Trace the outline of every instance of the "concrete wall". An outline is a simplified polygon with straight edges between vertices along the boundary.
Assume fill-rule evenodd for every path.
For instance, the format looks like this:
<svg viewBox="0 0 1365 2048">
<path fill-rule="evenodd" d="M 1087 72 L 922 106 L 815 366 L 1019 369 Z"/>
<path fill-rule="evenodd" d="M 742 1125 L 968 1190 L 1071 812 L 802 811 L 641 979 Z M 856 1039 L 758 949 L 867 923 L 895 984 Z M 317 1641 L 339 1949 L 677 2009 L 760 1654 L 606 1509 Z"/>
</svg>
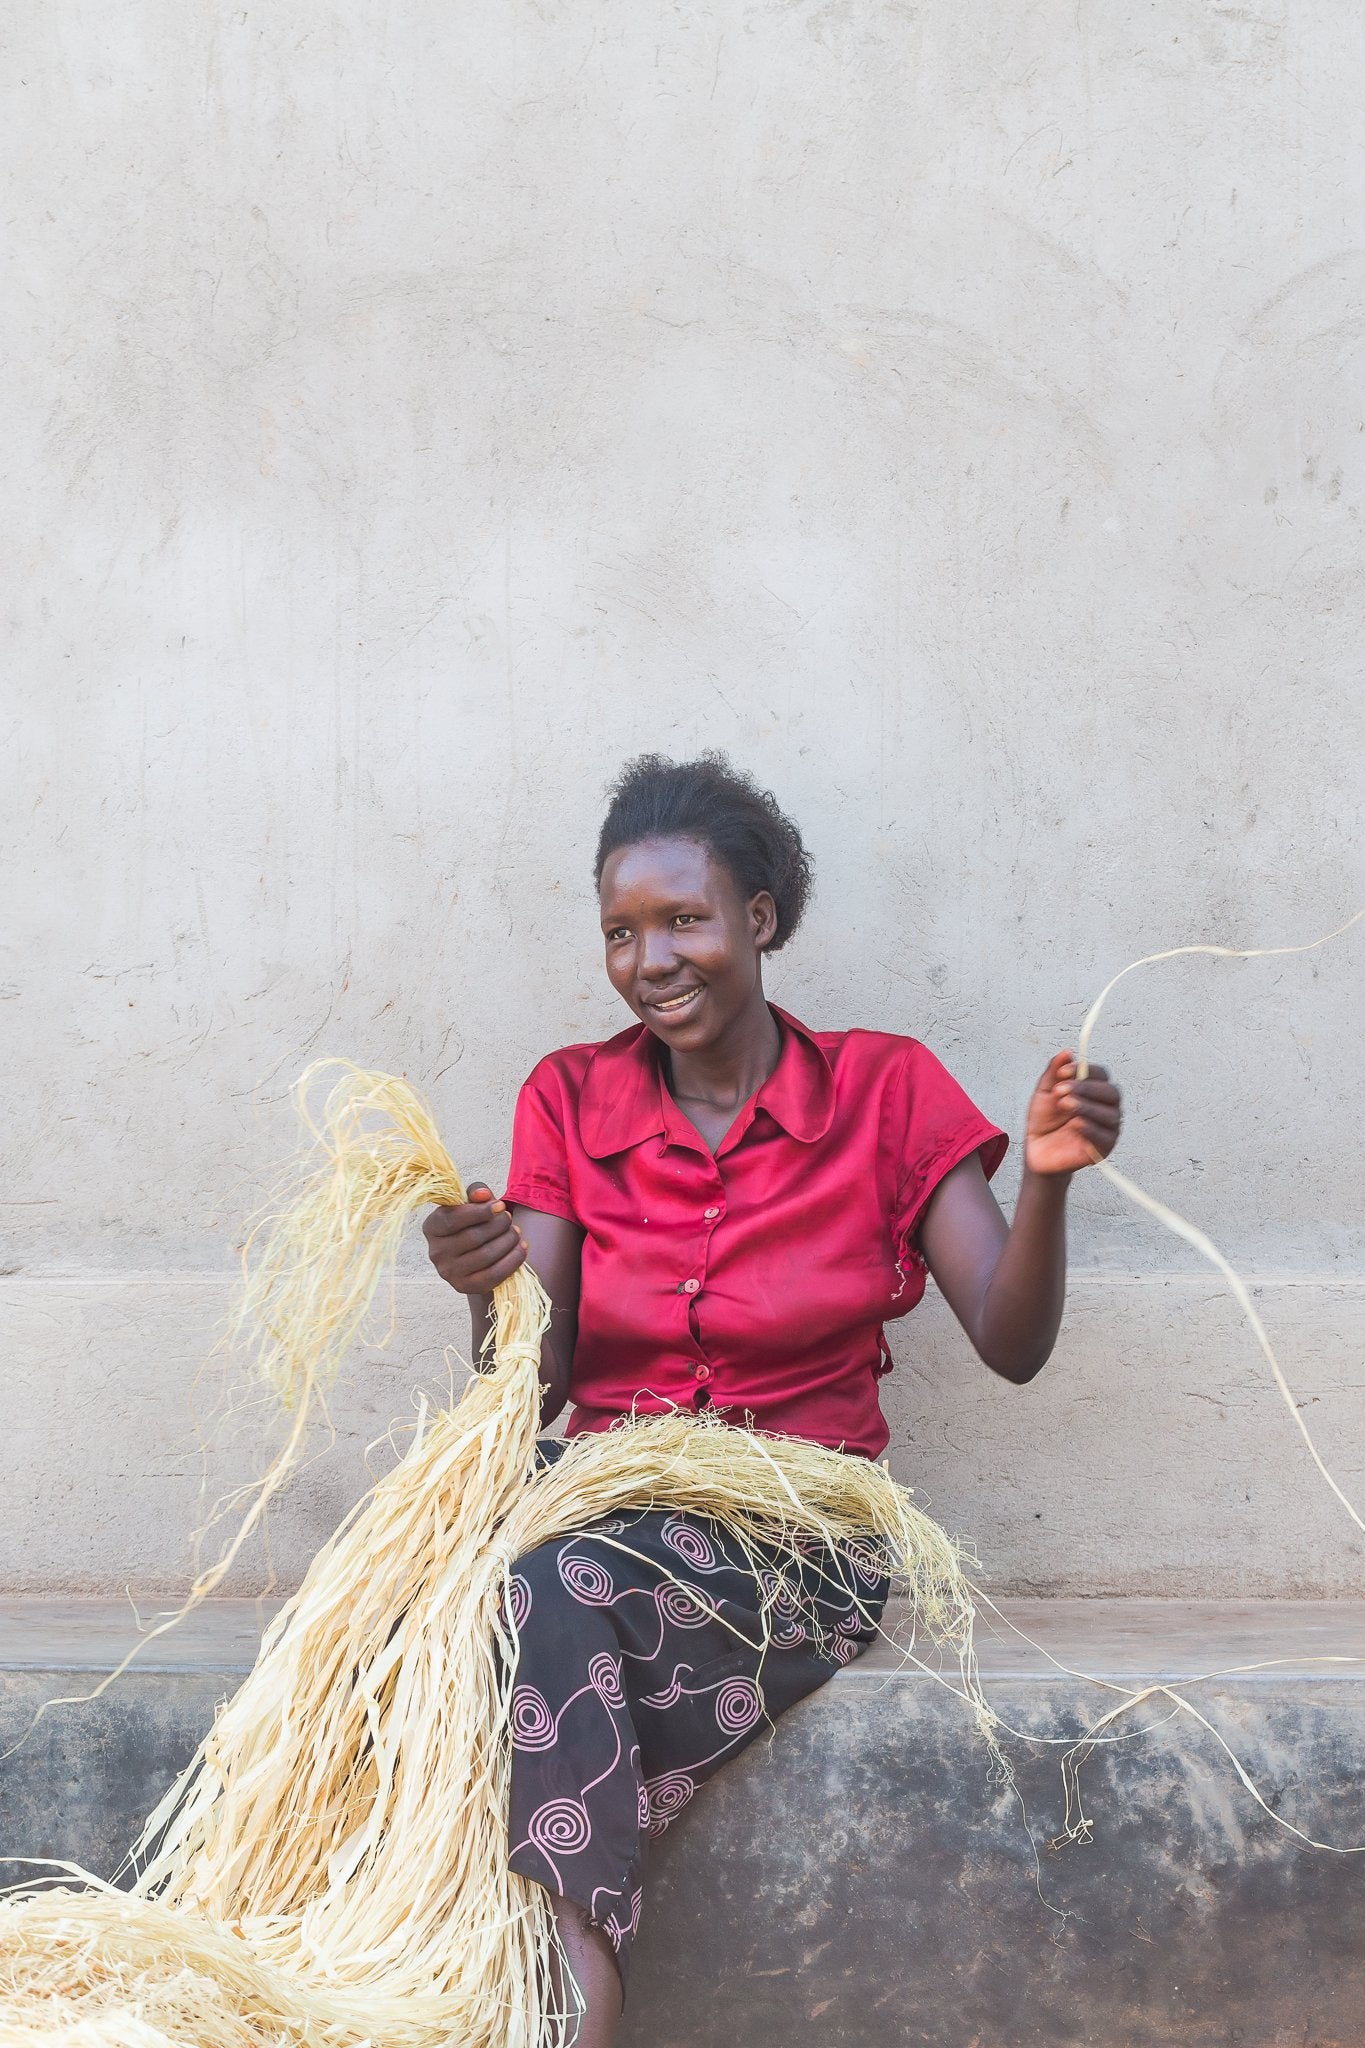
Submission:
<svg viewBox="0 0 1365 2048">
<path fill-rule="evenodd" d="M 170 1587 L 181 1578 L 198 1474 L 189 1396 L 243 1218 L 291 1139 L 283 1097 L 304 1060 L 327 1050 L 406 1070 L 430 1090 L 467 1168 L 500 1169 L 515 1084 L 542 1050 L 622 1023 L 601 976 L 587 869 L 604 780 L 632 750 L 724 747 L 770 782 L 809 830 L 821 891 L 772 991 L 816 1024 L 877 1024 L 926 1037 L 994 1115 L 1017 1130 L 1029 1084 L 1104 978 L 1136 953 L 1201 937 L 1252 946 L 1312 937 L 1362 901 L 1361 507 L 1365 486 L 1364 16 L 1331 0 L 1066 6 L 1045 0 L 716 0 L 671 11 L 565 0 L 214 8 L 202 0 L 52 0 L 6 13 L 7 380 L 0 396 L 10 619 L 0 1026 L 6 1091 L 0 1341 L 11 1479 L 0 1493 L 0 1577 L 16 1588 Z M 1076 1189 L 1074 1313 L 1046 1381 L 1022 1395 L 989 1381 L 939 1307 L 901 1326 L 889 1398 L 900 1462 L 1006 1583 L 1037 1590 L 1326 1591 L 1359 1585 L 1360 1544 L 1314 1475 L 1217 1280 L 1099 1185 Z M 1101 1036 L 1131 1100 L 1127 1168 L 1200 1219 L 1250 1274 L 1329 1459 L 1361 1481 L 1365 1315 L 1357 935 L 1307 960 L 1175 964 L 1124 984 Z M 343 1446 L 277 1518 L 277 1556 L 287 1578 L 360 1480 L 359 1458 L 464 1320 L 414 1254 L 400 1337 L 339 1402 Z M 208 1459 L 210 1492 L 257 1453 L 243 1427 Z"/>
</svg>

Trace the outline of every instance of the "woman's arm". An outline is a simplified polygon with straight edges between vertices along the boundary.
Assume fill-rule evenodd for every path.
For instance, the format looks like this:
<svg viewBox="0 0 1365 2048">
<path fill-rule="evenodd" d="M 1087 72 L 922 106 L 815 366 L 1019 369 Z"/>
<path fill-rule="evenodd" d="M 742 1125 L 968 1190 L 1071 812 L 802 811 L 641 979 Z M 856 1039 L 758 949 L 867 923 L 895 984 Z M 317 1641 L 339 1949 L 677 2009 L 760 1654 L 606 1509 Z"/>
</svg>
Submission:
<svg viewBox="0 0 1365 2048">
<path fill-rule="evenodd" d="M 1043 1368 L 1055 1344 L 1064 1306 L 1066 1270 L 1065 1202 L 1073 1173 L 1114 1150 L 1121 1122 L 1120 1094 L 1103 1068 L 1092 1067 L 1086 1081 L 1077 1081 L 1074 1055 L 1061 1052 L 1050 1062 L 1029 1104 L 1023 1176 L 1012 1223 L 1007 1224 L 974 1153 L 944 1176 L 926 1206 L 917 1238 L 926 1266 L 985 1364 L 1015 1384 L 1026 1384 Z"/>
<path fill-rule="evenodd" d="M 472 1355 L 477 1363 L 490 1326 L 492 1289 L 529 1260 L 551 1300 L 551 1319 L 541 1350 L 542 1427 L 556 1419 L 566 1403 L 576 1334 L 581 1270 L 582 1228 L 557 1216 L 525 1207 L 510 1208 L 481 1183 L 469 1186 L 469 1203 L 435 1209 L 423 1223 L 430 1257 L 441 1277 L 470 1300 Z"/>
</svg>

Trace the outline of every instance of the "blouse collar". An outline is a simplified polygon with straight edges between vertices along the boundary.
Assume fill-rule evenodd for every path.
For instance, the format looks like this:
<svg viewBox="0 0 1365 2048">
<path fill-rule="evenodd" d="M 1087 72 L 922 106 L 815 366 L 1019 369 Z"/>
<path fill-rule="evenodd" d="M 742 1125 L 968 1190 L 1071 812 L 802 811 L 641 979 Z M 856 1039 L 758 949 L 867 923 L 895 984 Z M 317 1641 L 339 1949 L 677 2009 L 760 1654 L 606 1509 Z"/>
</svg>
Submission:
<svg viewBox="0 0 1365 2048">
<path fill-rule="evenodd" d="M 621 1033 L 597 1047 L 586 1070 L 579 1102 L 580 1134 L 585 1151 L 601 1159 L 662 1134 L 669 1141 L 698 1146 L 698 1136 L 667 1090 L 657 1039 L 642 1023 Z M 807 1027 L 776 1005 L 768 1006 L 784 1028 L 778 1064 L 749 1105 L 740 1111 L 720 1150 L 732 1148 L 760 1109 L 797 1141 L 811 1143 L 826 1135 L 834 1116 L 835 1080 L 828 1058 Z"/>
</svg>

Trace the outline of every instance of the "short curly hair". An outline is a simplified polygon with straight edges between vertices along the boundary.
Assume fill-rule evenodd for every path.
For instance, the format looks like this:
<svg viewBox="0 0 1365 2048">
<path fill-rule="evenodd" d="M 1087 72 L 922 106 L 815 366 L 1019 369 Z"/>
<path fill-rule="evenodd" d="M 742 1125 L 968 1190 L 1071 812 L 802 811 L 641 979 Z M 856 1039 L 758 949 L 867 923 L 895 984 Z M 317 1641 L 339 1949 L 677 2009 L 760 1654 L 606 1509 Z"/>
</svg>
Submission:
<svg viewBox="0 0 1365 2048">
<path fill-rule="evenodd" d="M 686 838 L 702 844 L 727 868 L 746 897 L 765 890 L 772 895 L 777 911 L 776 931 L 766 950 L 775 953 L 793 936 L 805 909 L 813 881 L 813 865 L 797 826 L 780 808 L 774 796 L 733 765 L 722 752 L 708 752 L 693 760 L 677 762 L 653 753 L 628 761 L 609 790 L 609 803 L 598 841 L 594 874 L 599 886 L 606 860 L 620 848 L 653 839 Z"/>
</svg>

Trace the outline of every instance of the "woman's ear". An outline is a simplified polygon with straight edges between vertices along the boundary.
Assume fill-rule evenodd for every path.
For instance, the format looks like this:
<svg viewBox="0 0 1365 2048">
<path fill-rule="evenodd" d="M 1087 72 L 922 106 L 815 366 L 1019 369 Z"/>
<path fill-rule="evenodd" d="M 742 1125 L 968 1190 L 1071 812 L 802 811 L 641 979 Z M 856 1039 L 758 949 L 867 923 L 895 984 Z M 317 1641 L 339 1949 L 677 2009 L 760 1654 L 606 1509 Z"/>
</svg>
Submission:
<svg viewBox="0 0 1365 2048">
<path fill-rule="evenodd" d="M 760 952 L 767 949 L 776 934 L 778 921 L 775 901 L 770 892 L 765 890 L 757 893 L 750 901 L 750 914 L 752 919 L 755 943 Z"/>
</svg>

